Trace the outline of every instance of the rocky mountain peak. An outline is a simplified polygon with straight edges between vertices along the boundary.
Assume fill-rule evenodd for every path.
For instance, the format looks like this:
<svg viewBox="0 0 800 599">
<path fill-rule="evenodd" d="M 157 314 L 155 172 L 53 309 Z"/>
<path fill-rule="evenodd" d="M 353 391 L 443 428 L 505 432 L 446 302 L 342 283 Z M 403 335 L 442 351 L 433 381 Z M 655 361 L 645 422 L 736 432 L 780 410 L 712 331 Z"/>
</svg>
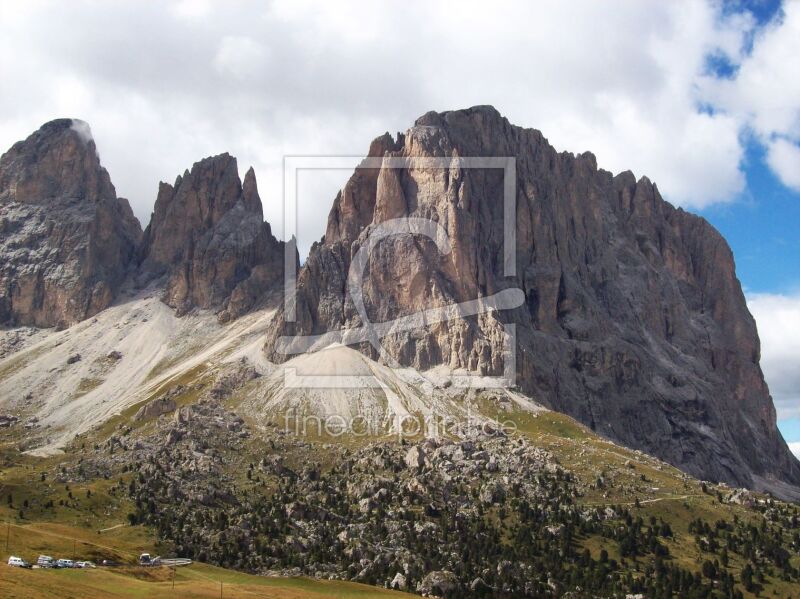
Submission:
<svg viewBox="0 0 800 599">
<path fill-rule="evenodd" d="M 272 236 L 269 225 L 263 222 L 263 211 L 253 168 L 248 169 L 243 184 L 239 177 L 237 159 L 225 153 L 198 161 L 172 184 L 161 183 L 150 223 L 145 232 L 141 250 L 141 278 L 150 279 L 166 275 L 165 302 L 183 312 L 195 307 L 218 310 L 223 319 L 234 317 L 250 307 L 254 301 L 282 276 L 283 245 Z"/>
<path fill-rule="evenodd" d="M 258 191 L 255 172 L 252 166 L 246 172 L 242 185 L 242 198 L 248 211 L 264 215 L 263 214 L 263 209 Z"/>
<path fill-rule="evenodd" d="M 50 121 L 24 140 L 16 143 L 0 159 L 0 201 L 40 204 L 56 199 L 80 199 L 91 201 L 116 198 L 116 192 L 107 171 L 101 166 L 89 125 L 83 121 L 67 118 Z"/>
<path fill-rule="evenodd" d="M 110 305 L 122 281 L 135 262 L 136 246 L 141 235 L 141 229 L 126 200 L 117 196 L 107 171 L 101 165 L 88 124 L 74 119 L 58 119 L 45 124 L 26 139 L 15 144 L 0 159 L 0 322 L 44 326 L 64 325 L 84 319 Z"/>
<path fill-rule="evenodd" d="M 784 485 L 800 485 L 800 466 L 777 431 L 774 407 L 760 369 L 758 335 L 736 276 L 731 250 L 718 232 L 703 219 L 668 204 L 651 181 L 626 172 L 615 176 L 599 168 L 592 153 L 557 152 L 539 131 L 513 126 L 491 106 L 424 115 L 395 141 L 387 134 L 376 139 L 368 150 L 371 157 L 515 157 L 516 180 L 516 274 L 509 278 L 504 271 L 504 182 L 502 169 L 466 168 L 454 162 L 448 169 L 423 167 L 358 169 L 334 201 L 323 243 L 315 245 L 298 277 L 295 323 L 284 323 L 280 312 L 266 343 L 267 354 L 276 361 L 288 358 L 276 351 L 276 340 L 283 334 L 306 335 L 359 327 L 363 322 L 348 292 L 347 278 L 351 260 L 378 222 L 407 215 L 432 220 L 446 231 L 452 250 L 444 255 L 430 240 L 411 233 L 384 238 L 375 247 L 366 266 L 363 288 L 364 302 L 370 322 L 383 322 L 431 308 L 487 297 L 508 288 L 522 289 L 526 301 L 519 308 L 430 325 L 414 331 L 391 331 L 380 341 L 391 358 L 423 371 L 438 365 L 482 375 L 499 375 L 503 368 L 503 331 L 506 324 L 516 325 L 516 385 L 527 395 L 577 419 L 606 436 L 658 456 L 702 478 L 779 491 Z M 366 342 L 358 348 L 372 358 L 379 354 Z"/>
</svg>

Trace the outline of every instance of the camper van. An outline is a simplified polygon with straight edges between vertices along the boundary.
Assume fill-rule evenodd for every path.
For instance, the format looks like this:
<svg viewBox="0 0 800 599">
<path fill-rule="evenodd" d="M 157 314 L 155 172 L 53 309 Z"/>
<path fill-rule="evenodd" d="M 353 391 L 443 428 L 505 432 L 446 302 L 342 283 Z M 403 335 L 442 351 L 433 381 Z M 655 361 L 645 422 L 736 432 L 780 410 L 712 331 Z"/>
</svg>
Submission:
<svg viewBox="0 0 800 599">
<path fill-rule="evenodd" d="M 56 567 L 55 561 L 52 557 L 44 555 L 40 555 L 37 560 L 37 565 L 42 568 L 52 568 Z"/>
<path fill-rule="evenodd" d="M 15 556 L 10 556 L 8 560 L 8 565 L 10 566 L 17 567 L 28 568 L 31 566 L 26 561 L 19 557 Z"/>
<path fill-rule="evenodd" d="M 161 560 L 160 556 L 153 557 L 148 553 L 142 553 L 139 558 L 139 566 L 157 566 L 161 565 Z"/>
</svg>

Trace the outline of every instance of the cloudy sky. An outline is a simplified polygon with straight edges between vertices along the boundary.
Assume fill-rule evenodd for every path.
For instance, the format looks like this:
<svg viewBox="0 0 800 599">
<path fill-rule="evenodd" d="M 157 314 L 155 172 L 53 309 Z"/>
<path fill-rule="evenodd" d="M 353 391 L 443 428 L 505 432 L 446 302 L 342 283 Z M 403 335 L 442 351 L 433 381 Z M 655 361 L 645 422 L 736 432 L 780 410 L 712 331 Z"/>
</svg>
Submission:
<svg viewBox="0 0 800 599">
<path fill-rule="evenodd" d="M 90 122 L 103 162 L 122 196 L 128 197 L 143 226 L 147 224 L 159 180 L 171 181 L 200 157 L 227 151 L 238 157 L 240 170 L 255 166 L 267 219 L 282 234 L 282 162 L 284 155 L 360 155 L 377 134 L 405 130 L 422 113 L 491 103 L 516 124 L 539 128 L 558 150 L 594 151 L 601 166 L 615 172 L 628 169 L 655 180 L 668 200 L 704 215 L 723 232 L 733 247 L 739 273 L 762 337 L 764 367 L 787 437 L 800 442 L 800 141 L 800 2 L 609 2 L 402 2 L 209 2 L 189 0 L 176 2 L 0 2 L 0 147 L 5 148 L 54 117 L 76 117 Z M 347 172 L 303 173 L 300 180 L 300 245 L 302 250 L 322 234 L 330 202 Z"/>
</svg>

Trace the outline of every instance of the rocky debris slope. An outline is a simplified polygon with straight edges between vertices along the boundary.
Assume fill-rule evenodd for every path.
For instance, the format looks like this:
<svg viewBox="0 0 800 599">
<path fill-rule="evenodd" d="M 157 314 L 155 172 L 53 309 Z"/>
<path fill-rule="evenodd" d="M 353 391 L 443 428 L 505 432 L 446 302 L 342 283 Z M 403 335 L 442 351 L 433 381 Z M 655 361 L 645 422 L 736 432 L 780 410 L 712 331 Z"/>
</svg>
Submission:
<svg viewBox="0 0 800 599">
<path fill-rule="evenodd" d="M 437 597 L 584 597 L 588 588 L 593 596 L 659 596 L 665 587 L 700 596 L 738 597 L 739 564 L 747 560 L 754 569 L 792 585 L 800 576 L 792 561 L 800 549 L 797 534 L 797 508 L 721 487 L 700 493 L 700 483 L 676 486 L 675 502 L 692 497 L 692 503 L 647 511 L 648 500 L 620 498 L 622 488 L 605 478 L 610 464 L 595 461 L 596 470 L 581 474 L 560 463 L 553 452 L 522 436 L 508 437 L 482 427 L 466 431 L 462 438 L 369 442 L 351 444 L 311 442 L 273 426 L 254 430 L 208 391 L 199 402 L 135 428 L 124 422 L 103 445 L 77 437 L 71 449 L 82 459 L 51 467 L 48 477 L 71 488 L 95 479 L 111 480 L 110 496 L 131 498 L 130 522 L 149 524 L 177 555 L 262 574 L 349 580 Z M 683 508 L 704 516 L 720 515 L 715 524 L 697 520 L 675 526 Z M 573 428 L 562 443 L 579 446 Z M 598 489 L 613 493 L 608 501 L 598 500 Z M 644 482 L 644 461 L 624 467 L 640 469 Z M 754 504 L 747 512 L 737 505 L 749 500 Z"/>
<path fill-rule="evenodd" d="M 574 555 L 559 557 L 559 573 L 538 573 L 531 553 L 525 562 L 498 557 L 500 530 L 485 526 L 484 519 L 518 504 L 538 515 L 525 525 L 532 541 L 541 529 L 542 538 L 560 538 L 567 529 L 559 521 L 577 518 L 581 511 L 571 504 L 579 487 L 549 453 L 522 441 L 475 431 L 470 438 L 459 442 L 426 440 L 413 444 L 377 442 L 351 453 L 341 444 L 322 446 L 334 469 L 324 469 L 315 459 L 315 446 L 275 428 L 258 433 L 267 448 L 257 463 L 238 465 L 245 470 L 237 472 L 231 457 L 241 454 L 251 434 L 243 421 L 215 400 L 207 398 L 160 419 L 152 431 L 141 438 L 125 426 L 95 453 L 67 472 L 65 479 L 76 480 L 110 476 L 121 468 L 136 475 L 133 483 L 120 485 L 120 492 L 129 492 L 139 507 L 131 518 L 156 526 L 163 538 L 175 543 L 177 554 L 266 574 L 352 580 L 440 596 L 446 579 L 465 596 L 473 596 L 471 586 L 499 584 L 503 594 L 542 596 L 551 577 L 568 577 Z M 478 546 L 494 549 L 462 557 L 463 548 L 477 540 Z M 584 517 L 603 521 L 591 509 Z M 277 491 L 264 496 L 267 487 Z M 554 543 L 552 556 L 559 554 Z"/>
<path fill-rule="evenodd" d="M 22 419 L 35 415 L 41 419 L 42 426 L 39 434 L 25 436 L 24 449 L 43 456 L 58 453 L 75 435 L 85 433 L 137 404 L 160 397 L 178 381 L 189 389 L 220 371 L 228 373 L 228 363 L 251 355 L 261 359 L 260 346 L 272 312 L 260 310 L 249 313 L 230 323 L 220 324 L 216 316 L 206 311 L 199 311 L 177 318 L 173 309 L 163 303 L 155 290 L 148 290 L 140 295 L 119 302 L 95 316 L 62 331 L 51 329 L 25 329 L 18 340 L 15 329 L 0 334 L 0 354 L 8 341 L 9 353 L 0 359 L 0 412 L 14 414 Z M 232 388 L 237 381 L 225 379 L 217 382 L 221 391 Z M 252 375 L 245 370 L 240 374 L 233 374 L 243 380 Z M 69 363 L 78 354 L 81 360 Z"/>
<path fill-rule="evenodd" d="M 141 229 L 126 200 L 118 197 L 107 172 L 102 166 L 87 124 L 74 119 L 59 119 L 47 123 L 26 139 L 17 143 L 0 158 L 0 323 L 46 327 L 71 324 L 99 312 L 111 304 L 123 280 L 135 263 L 136 248 L 141 235 Z"/>
<path fill-rule="evenodd" d="M 284 334 L 311 335 L 357 327 L 363 323 L 346 285 L 352 259 L 377 227 L 390 219 L 409 216 L 436 222 L 447 235 L 451 252 L 441 252 L 434 242 L 408 230 L 377 243 L 366 265 L 363 288 L 366 313 L 371 322 L 383 322 L 424 309 L 486 297 L 511 287 L 524 290 L 524 304 L 515 309 L 445 322 L 410 331 L 395 330 L 381 340 L 389 355 L 403 365 L 424 369 L 439 365 L 486 374 L 500 374 L 503 366 L 503 324 L 517 325 L 517 385 L 530 397 L 580 420 L 602 434 L 658 456 L 699 477 L 785 491 L 782 482 L 800 485 L 800 464 L 789 451 L 776 426 L 776 413 L 759 365 L 760 348 L 754 320 L 747 310 L 729 247 L 717 231 L 703 219 L 669 205 L 645 176 L 637 181 L 629 171 L 615 176 L 597 167 L 593 154 L 556 153 L 539 131 L 513 126 L 490 106 L 425 115 L 395 141 L 387 134 L 372 142 L 369 156 L 410 160 L 408 168 L 358 169 L 335 200 L 324 239 L 315 245 L 297 280 L 296 323 L 286 323 L 281 311 L 265 345 L 268 357 L 285 361 L 275 342 Z M 503 174 L 501 169 L 431 168 L 413 160 L 435 157 L 450 159 L 457 157 L 514 157 L 516 161 L 516 276 L 504 277 Z M 375 358 L 376 350 L 363 342 L 358 348 Z"/>
<path fill-rule="evenodd" d="M 398 425 L 408 420 L 420 427 L 435 416 L 440 418 L 449 417 L 460 423 L 466 419 L 463 399 L 453 401 L 442 393 L 426 394 L 425 385 L 431 384 L 418 375 L 387 368 L 351 348 L 340 346 L 296 357 L 270 372 L 260 384 L 246 395 L 240 405 L 241 411 L 259 421 L 282 421 L 285 417 L 300 418 L 306 416 L 321 417 L 328 423 L 357 423 L 375 435 L 388 434 L 397 430 Z M 376 382 L 373 386 L 359 386 L 356 377 L 360 380 L 371 379 Z M 328 376 L 338 387 L 314 382 Z M 353 383 L 335 377 L 339 372 L 354 377 Z M 302 377 L 312 377 L 308 383 L 302 382 Z"/>
<path fill-rule="evenodd" d="M 271 285 L 282 278 L 284 256 L 283 243 L 276 240 L 264 219 L 253 168 L 248 170 L 243 183 L 239 178 L 236 159 L 227 153 L 198 161 L 172 184 L 161 183 L 150 223 L 145 232 L 141 250 L 140 278 L 147 279 L 166 275 L 165 303 L 184 313 L 194 307 L 217 310 L 222 321 L 235 318 L 249 310 Z"/>
</svg>

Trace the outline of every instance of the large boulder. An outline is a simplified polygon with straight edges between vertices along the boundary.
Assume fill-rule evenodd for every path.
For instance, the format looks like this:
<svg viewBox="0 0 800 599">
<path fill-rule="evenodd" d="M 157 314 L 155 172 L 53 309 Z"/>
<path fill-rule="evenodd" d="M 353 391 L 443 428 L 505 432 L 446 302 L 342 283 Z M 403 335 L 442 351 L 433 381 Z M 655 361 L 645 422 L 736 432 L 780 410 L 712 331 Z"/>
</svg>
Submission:
<svg viewBox="0 0 800 599">
<path fill-rule="evenodd" d="M 421 595 L 429 597 L 441 597 L 450 596 L 458 590 L 460 585 L 458 580 L 454 573 L 444 570 L 439 571 L 433 571 L 427 574 L 419 584 L 417 590 Z"/>
<path fill-rule="evenodd" d="M 133 418 L 134 421 L 141 421 L 159 417 L 159 416 L 170 413 L 176 410 L 177 405 L 174 399 L 165 396 L 151 401 L 141 407 L 136 413 Z"/>
</svg>

